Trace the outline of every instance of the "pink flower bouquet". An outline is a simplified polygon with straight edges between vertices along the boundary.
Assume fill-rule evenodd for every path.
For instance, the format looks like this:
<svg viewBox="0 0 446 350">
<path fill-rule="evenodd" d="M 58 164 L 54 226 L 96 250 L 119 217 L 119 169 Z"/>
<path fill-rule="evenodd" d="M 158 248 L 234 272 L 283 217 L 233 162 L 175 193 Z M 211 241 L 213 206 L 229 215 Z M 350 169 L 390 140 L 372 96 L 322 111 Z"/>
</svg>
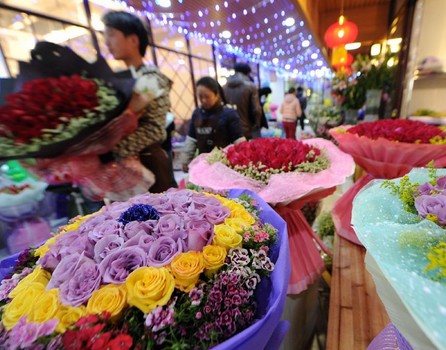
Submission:
<svg viewBox="0 0 446 350">
<path fill-rule="evenodd" d="M 311 139 L 303 141 L 276 139 L 257 139 L 208 154 L 202 154 L 192 161 L 189 168 L 190 182 L 202 187 L 217 190 L 224 190 L 232 188 L 244 188 L 255 192 L 264 200 L 274 207 L 287 223 L 291 258 L 292 271 L 287 294 L 297 294 L 304 290 L 318 278 L 324 269 L 324 263 L 315 242 L 330 255 L 329 252 L 311 228 L 300 209 L 307 203 L 319 200 L 332 193 L 337 185 L 341 184 L 354 172 L 354 162 L 350 156 L 342 152 L 332 142 L 321 139 Z"/>
<path fill-rule="evenodd" d="M 340 149 L 352 156 L 357 164 L 368 173 L 357 181 L 336 203 L 332 212 L 337 233 L 341 236 L 356 244 L 361 245 L 351 225 L 351 215 L 352 201 L 362 187 L 375 178 L 390 179 L 400 177 L 408 173 L 413 167 L 424 167 L 433 160 L 435 167 L 444 167 L 446 163 L 446 133 L 439 127 L 416 121 L 397 119 L 399 120 L 383 120 L 363 123 L 353 127 L 349 126 L 342 126 L 331 130 L 330 133 L 339 144 Z"/>
</svg>

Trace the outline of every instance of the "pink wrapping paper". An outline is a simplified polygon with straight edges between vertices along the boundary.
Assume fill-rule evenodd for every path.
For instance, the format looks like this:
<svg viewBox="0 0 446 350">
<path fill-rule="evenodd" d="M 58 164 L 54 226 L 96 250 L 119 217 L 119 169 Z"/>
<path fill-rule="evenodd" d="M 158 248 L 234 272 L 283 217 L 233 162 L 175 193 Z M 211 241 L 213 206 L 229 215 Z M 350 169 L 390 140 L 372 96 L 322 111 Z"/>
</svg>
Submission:
<svg viewBox="0 0 446 350">
<path fill-rule="evenodd" d="M 339 148 L 345 152 L 350 154 L 358 165 L 365 170 L 368 174 L 360 179 L 335 203 L 332 212 L 333 219 L 338 235 L 358 245 L 362 245 L 356 236 L 356 234 L 351 226 L 351 218 L 352 202 L 355 196 L 360 190 L 363 187 L 374 178 L 385 179 L 391 179 L 403 176 L 409 172 L 413 167 L 425 167 L 430 161 L 434 160 L 436 167 L 442 167 L 446 166 L 446 145 L 422 144 L 414 144 L 394 142 L 381 138 L 373 140 L 353 134 L 343 132 L 339 132 L 347 129 L 352 126 L 342 126 L 330 130 L 330 133 L 339 144 Z"/>
<path fill-rule="evenodd" d="M 332 193 L 337 185 L 342 184 L 354 171 L 354 162 L 351 156 L 340 151 L 332 142 L 322 139 L 309 139 L 302 142 L 316 146 L 323 150 L 330 160 L 331 167 L 317 174 L 297 173 L 288 173 L 273 175 L 266 185 L 240 174 L 220 163 L 208 164 L 206 159 L 209 154 L 202 154 L 192 161 L 189 167 L 189 178 L 191 182 L 199 186 L 211 188 L 215 190 L 225 190 L 233 188 L 242 188 L 254 191 L 264 200 L 274 207 L 287 223 L 289 240 L 291 263 L 291 277 L 288 289 L 288 294 L 298 294 L 306 289 L 310 285 L 317 280 L 324 269 L 324 263 L 320 255 L 317 245 L 328 254 L 330 253 L 315 234 L 300 210 L 305 203 L 322 199 Z"/>
<path fill-rule="evenodd" d="M 313 145 L 323 150 L 329 159 L 331 164 L 329 168 L 316 174 L 302 173 L 287 173 L 272 175 L 268 184 L 263 184 L 253 179 L 247 177 L 231 169 L 220 163 L 209 164 L 206 159 L 209 154 L 203 154 L 194 159 L 189 166 L 189 178 L 192 183 L 205 187 L 221 190 L 236 188 L 248 189 L 258 193 L 261 198 L 273 206 L 279 203 L 287 203 L 303 197 L 312 192 L 315 192 L 336 186 L 345 182 L 346 178 L 353 174 L 354 170 L 354 162 L 351 156 L 340 151 L 332 142 L 322 139 L 316 138 L 302 141 L 302 142 Z"/>
<path fill-rule="evenodd" d="M 318 279 L 320 275 L 325 269 L 325 265 L 323 260 L 320 255 L 317 245 L 327 254 L 331 256 L 331 252 L 325 246 L 320 239 L 314 232 L 300 209 L 307 203 L 319 200 L 331 194 L 335 191 L 334 187 L 307 196 L 292 202 L 285 206 L 276 206 L 275 211 L 287 222 L 288 235 L 290 251 L 291 271 L 290 280 L 288 285 L 287 294 L 298 294 L 306 289 Z"/>
</svg>

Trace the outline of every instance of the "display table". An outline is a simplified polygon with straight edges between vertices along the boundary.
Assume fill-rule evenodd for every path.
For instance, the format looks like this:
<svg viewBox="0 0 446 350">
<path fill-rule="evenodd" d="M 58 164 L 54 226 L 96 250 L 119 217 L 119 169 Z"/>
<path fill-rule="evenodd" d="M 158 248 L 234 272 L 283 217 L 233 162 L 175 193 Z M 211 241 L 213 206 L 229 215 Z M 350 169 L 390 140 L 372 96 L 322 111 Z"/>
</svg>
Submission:
<svg viewBox="0 0 446 350">
<path fill-rule="evenodd" d="M 331 286 L 329 317 L 327 337 L 327 350 L 358 349 L 366 349 L 373 339 L 389 324 L 390 320 L 384 307 L 375 290 L 375 285 L 370 274 L 366 271 L 364 260 L 366 252 L 365 248 L 354 244 L 336 235 L 334 246 L 333 266 Z"/>
</svg>

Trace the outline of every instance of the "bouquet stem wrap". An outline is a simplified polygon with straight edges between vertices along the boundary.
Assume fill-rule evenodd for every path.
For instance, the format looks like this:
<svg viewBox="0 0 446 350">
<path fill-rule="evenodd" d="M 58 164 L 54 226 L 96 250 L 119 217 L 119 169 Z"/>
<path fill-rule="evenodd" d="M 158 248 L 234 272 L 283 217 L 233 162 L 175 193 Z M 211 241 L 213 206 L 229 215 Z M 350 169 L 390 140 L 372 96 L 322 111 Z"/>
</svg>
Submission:
<svg viewBox="0 0 446 350">
<path fill-rule="evenodd" d="M 291 266 L 291 275 L 288 287 L 287 294 L 298 294 L 305 290 L 313 283 L 317 280 L 325 268 L 324 262 L 320 255 L 317 245 L 327 254 L 331 256 L 331 253 L 312 229 L 301 210 L 306 203 L 321 199 L 333 193 L 336 187 L 334 187 L 316 193 L 295 201 L 285 206 L 278 206 L 274 209 L 287 223 L 290 252 Z"/>
</svg>

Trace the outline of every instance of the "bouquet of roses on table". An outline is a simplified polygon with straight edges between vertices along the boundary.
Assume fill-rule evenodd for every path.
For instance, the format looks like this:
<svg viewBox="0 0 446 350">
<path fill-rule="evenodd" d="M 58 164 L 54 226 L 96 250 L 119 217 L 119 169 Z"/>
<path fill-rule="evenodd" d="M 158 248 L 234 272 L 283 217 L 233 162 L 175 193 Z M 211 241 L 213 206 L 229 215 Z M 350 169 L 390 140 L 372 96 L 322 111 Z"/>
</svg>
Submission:
<svg viewBox="0 0 446 350">
<path fill-rule="evenodd" d="M 445 349 L 446 337 L 444 330 L 444 323 L 446 312 L 444 301 L 446 290 L 446 172 L 442 169 L 423 169 L 415 168 L 403 177 L 391 180 L 373 180 L 354 198 L 352 222 L 360 240 L 367 249 L 366 263 L 376 282 L 378 292 L 389 313 L 390 318 L 415 349 Z"/>
<path fill-rule="evenodd" d="M 170 190 L 163 194 L 141 194 L 125 202 L 116 202 L 91 215 L 75 218 L 56 235 L 38 248 L 29 250 L 0 264 L 3 280 L 0 287 L 1 312 L 0 337 L 6 349 L 187 349 L 243 349 L 256 347 L 277 349 L 288 325 L 280 319 L 283 307 L 288 277 L 288 251 L 285 224 L 261 199 L 245 191 L 231 191 L 228 197 L 186 190 Z"/>
<path fill-rule="evenodd" d="M 354 231 L 351 227 L 351 204 L 355 196 L 362 187 L 374 178 L 393 179 L 404 175 L 415 167 L 424 167 L 433 161 L 436 168 L 446 166 L 446 133 L 442 128 L 422 122 L 402 119 L 396 120 L 380 120 L 373 122 L 362 123 L 353 127 L 349 126 L 335 128 L 330 131 L 342 150 L 353 157 L 357 165 L 364 169 L 367 173 L 354 184 L 336 203 L 333 209 L 333 218 L 339 235 L 357 244 L 361 244 L 358 240 Z"/>
<path fill-rule="evenodd" d="M 229 146 L 222 150 L 215 150 L 208 154 L 202 154 L 192 161 L 189 168 L 190 182 L 203 187 L 218 190 L 233 188 L 245 188 L 255 192 L 264 200 L 274 206 L 276 211 L 287 221 L 291 256 L 292 273 L 288 290 L 288 294 L 298 294 L 319 278 L 324 269 L 324 264 L 315 241 L 327 254 L 331 254 L 310 227 L 301 210 L 306 203 L 316 201 L 332 193 L 337 185 L 341 184 L 353 173 L 354 165 L 352 158 L 342 152 L 331 142 L 321 139 L 310 139 L 303 141 L 274 138 L 262 138 Z"/>
</svg>

